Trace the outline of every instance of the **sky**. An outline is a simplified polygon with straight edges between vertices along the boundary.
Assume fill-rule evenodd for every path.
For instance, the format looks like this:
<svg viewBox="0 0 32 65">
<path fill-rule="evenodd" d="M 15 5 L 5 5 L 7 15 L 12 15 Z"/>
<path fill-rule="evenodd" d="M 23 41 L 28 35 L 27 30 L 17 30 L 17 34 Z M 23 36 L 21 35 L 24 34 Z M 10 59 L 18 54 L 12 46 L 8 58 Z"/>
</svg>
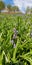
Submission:
<svg viewBox="0 0 32 65">
<path fill-rule="evenodd" d="M 28 6 L 31 7 L 32 7 L 32 0 L 3 0 L 6 4 L 10 4 L 13 5 L 18 6 L 21 11 L 24 12 L 25 12 L 25 11 Z"/>
</svg>

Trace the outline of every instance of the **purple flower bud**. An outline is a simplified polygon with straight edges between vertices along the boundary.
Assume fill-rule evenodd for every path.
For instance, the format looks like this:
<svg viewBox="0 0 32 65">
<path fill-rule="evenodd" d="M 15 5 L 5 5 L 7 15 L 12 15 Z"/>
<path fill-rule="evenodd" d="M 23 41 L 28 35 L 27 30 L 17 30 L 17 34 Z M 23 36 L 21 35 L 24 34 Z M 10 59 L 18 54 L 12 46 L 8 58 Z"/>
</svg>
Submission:
<svg viewBox="0 0 32 65">
<path fill-rule="evenodd" d="M 16 44 L 14 44 L 14 49 L 16 46 Z"/>
<path fill-rule="evenodd" d="M 15 41 L 11 40 L 11 43 L 14 44 L 14 42 Z"/>
</svg>

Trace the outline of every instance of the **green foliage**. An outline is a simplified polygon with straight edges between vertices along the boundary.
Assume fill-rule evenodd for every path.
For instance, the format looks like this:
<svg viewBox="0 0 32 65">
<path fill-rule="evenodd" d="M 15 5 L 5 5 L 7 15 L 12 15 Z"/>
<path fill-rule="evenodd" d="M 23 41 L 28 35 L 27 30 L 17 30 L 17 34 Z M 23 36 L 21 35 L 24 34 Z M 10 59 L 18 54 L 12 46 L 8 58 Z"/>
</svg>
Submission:
<svg viewBox="0 0 32 65">
<path fill-rule="evenodd" d="M 13 12 L 18 11 L 19 11 L 19 8 L 16 6 L 12 6 L 8 4 L 7 7 L 9 9 L 9 13 L 11 11 L 15 11 Z"/>
<path fill-rule="evenodd" d="M 19 8 L 17 6 L 13 6 L 13 10 L 14 12 L 19 11 Z"/>
<path fill-rule="evenodd" d="M 2 9 L 3 10 L 5 7 L 5 6 L 4 2 L 0 1 L 0 13 Z"/>
<path fill-rule="evenodd" d="M 12 11 L 12 6 L 11 5 L 7 5 L 7 8 L 10 10 L 8 11 Z"/>
<path fill-rule="evenodd" d="M 18 16 L 6 15 L 8 16 L 4 15 L 1 15 L 0 22 L 0 57 L 1 55 L 0 59 L 3 59 L 1 60 L 0 61 L 1 62 L 0 65 L 2 64 L 3 65 L 32 65 L 32 15 L 26 15 Z M 14 27 L 18 32 L 18 33 L 16 45 L 14 48 L 13 45 L 11 41 L 11 36 L 12 36 L 14 32 L 13 31 Z M 3 17 L 2 18 L 2 16 L 3 16 Z"/>
</svg>

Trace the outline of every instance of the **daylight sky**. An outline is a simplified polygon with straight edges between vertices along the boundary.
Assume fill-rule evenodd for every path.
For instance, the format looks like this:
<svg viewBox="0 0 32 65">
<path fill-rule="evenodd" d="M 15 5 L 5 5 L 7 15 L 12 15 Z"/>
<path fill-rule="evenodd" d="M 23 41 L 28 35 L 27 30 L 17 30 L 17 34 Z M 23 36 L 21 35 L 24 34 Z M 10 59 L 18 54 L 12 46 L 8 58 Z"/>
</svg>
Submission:
<svg viewBox="0 0 32 65">
<path fill-rule="evenodd" d="M 6 4 L 10 4 L 18 6 L 21 11 L 24 12 L 26 10 L 27 6 L 32 7 L 32 0 L 3 0 Z"/>
</svg>

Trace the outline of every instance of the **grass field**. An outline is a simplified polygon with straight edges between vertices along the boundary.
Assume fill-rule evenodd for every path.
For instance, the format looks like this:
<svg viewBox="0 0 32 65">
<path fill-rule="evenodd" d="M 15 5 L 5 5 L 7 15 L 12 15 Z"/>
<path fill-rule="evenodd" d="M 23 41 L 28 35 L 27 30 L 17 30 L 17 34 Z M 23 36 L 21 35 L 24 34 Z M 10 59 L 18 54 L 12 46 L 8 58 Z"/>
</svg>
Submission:
<svg viewBox="0 0 32 65">
<path fill-rule="evenodd" d="M 20 15 L 16 15 L 15 13 L 15 15 L 11 14 L 0 14 L 0 65 L 32 65 L 32 14 L 28 15 L 30 14 L 27 14 L 23 15 L 23 13 L 20 17 Z M 16 33 L 16 38 L 12 39 L 14 38 L 12 36 Z M 12 41 L 13 39 L 14 43 L 10 41 Z M 16 29 L 16 32 L 15 31 Z"/>
</svg>

